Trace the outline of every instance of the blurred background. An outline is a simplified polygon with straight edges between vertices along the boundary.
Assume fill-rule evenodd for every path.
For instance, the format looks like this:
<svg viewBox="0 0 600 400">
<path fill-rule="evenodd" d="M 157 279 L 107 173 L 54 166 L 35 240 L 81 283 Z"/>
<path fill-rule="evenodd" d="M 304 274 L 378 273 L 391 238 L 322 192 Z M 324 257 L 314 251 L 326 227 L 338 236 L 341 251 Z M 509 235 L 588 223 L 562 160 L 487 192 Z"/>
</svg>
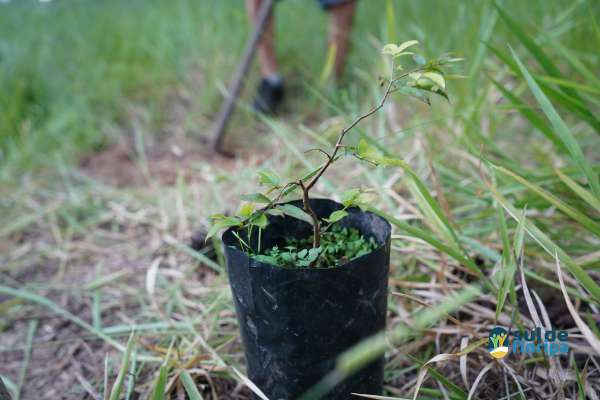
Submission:
<svg viewBox="0 0 600 400">
<path fill-rule="evenodd" d="M 433 58 L 448 52 L 465 59 L 447 83 L 450 101 L 435 98 L 430 106 L 402 95 L 395 96 L 385 110 L 350 134 L 350 144 L 364 137 L 379 144 L 381 150 L 408 161 L 418 179 L 398 170 L 374 168 L 344 159 L 316 189 L 316 195 L 335 198 L 352 185 L 376 188 L 380 207 L 396 217 L 392 290 L 410 293 L 413 299 L 390 295 L 390 329 L 401 326 L 423 310 L 443 303 L 443 298 L 472 280 L 460 265 L 473 264 L 494 281 L 500 292 L 483 294 L 462 310 L 459 317 L 471 322 L 470 341 L 486 336 L 488 327 L 502 321 L 507 327 L 520 311 L 525 321 L 531 317 L 515 298 L 503 299 L 515 283 L 514 276 L 497 275 L 498 270 L 514 261 L 515 250 L 525 243 L 526 271 L 554 325 L 577 329 L 564 305 L 555 274 L 554 253 L 577 275 L 567 278 L 568 292 L 578 300 L 580 314 L 597 333 L 599 300 L 593 294 L 600 276 L 600 202 L 594 181 L 598 175 L 600 80 L 600 3 L 592 0 L 468 1 L 422 0 L 359 0 L 352 32 L 352 48 L 342 82 L 334 85 L 327 54 L 328 15 L 313 0 L 280 0 L 275 9 L 277 54 L 288 93 L 282 111 L 275 117 L 256 116 L 250 107 L 261 74 L 255 62 L 228 130 L 226 145 L 237 157 L 216 156 L 207 144 L 209 132 L 252 27 L 242 0 L 56 0 L 48 1 L 0 0 L 0 375 L 15 398 L 102 398 L 112 390 L 118 398 L 146 398 L 157 391 L 186 399 L 185 379 L 193 379 L 204 399 L 249 399 L 250 389 L 231 367 L 243 370 L 243 360 L 219 245 L 205 245 L 201 239 L 211 213 L 237 211 L 240 194 L 256 191 L 255 171 L 271 167 L 287 178 L 319 165 L 319 155 L 303 153 L 309 148 L 331 146 L 340 128 L 376 102 L 381 92 L 378 78 L 388 67 L 380 49 L 384 44 L 418 39 L 421 53 Z M 466 333 L 442 320 L 420 332 L 419 339 L 388 350 L 385 387 L 389 396 L 411 397 L 419 367 L 434 354 L 457 351 Z M 486 361 L 481 355 L 470 358 L 463 374 L 455 362 L 436 371 L 423 387 L 428 398 L 465 398 Z M 514 361 L 508 392 L 531 398 L 554 393 L 558 384 L 537 373 L 536 362 Z M 563 379 L 564 393 L 599 393 L 598 364 L 590 361 L 585 385 L 573 376 Z M 493 398 L 507 371 L 496 364 L 475 390 L 477 398 Z M 137 326 L 133 360 L 123 360 L 132 326 Z M 584 355 L 561 361 L 570 372 L 585 365 Z M 535 225 L 519 236 L 519 214 Z M 129 373 L 116 390 L 113 384 L 124 370 Z"/>
</svg>

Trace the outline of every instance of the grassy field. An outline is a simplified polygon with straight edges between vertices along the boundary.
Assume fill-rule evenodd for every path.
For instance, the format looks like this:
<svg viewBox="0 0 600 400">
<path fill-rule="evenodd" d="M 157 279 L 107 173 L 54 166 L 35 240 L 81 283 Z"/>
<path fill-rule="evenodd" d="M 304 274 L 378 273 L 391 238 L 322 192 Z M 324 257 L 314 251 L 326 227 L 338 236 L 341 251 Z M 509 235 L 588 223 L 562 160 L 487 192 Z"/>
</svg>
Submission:
<svg viewBox="0 0 600 400">
<path fill-rule="evenodd" d="M 319 196 L 335 197 L 339 187 L 374 187 L 379 195 L 377 206 L 394 224 L 387 340 L 378 336 L 366 345 L 369 354 L 386 353 L 386 392 L 389 397 L 434 399 L 501 398 L 600 398 L 600 140 L 600 5 L 593 1 L 525 1 L 479 2 L 361 0 L 353 37 L 354 47 L 343 86 L 337 89 L 322 79 L 326 55 L 327 16 L 315 5 L 296 0 L 281 1 L 277 9 L 278 52 L 291 95 L 282 117 L 260 120 L 246 110 L 253 90 L 246 89 L 227 142 L 239 155 L 235 159 L 210 158 L 203 142 L 221 99 L 220 94 L 236 64 L 249 28 L 243 6 L 237 1 L 70 1 L 32 2 L 15 0 L 0 5 L 0 375 L 16 398 L 153 398 L 194 396 L 192 381 L 203 399 L 249 399 L 236 321 L 219 246 L 193 250 L 191 237 L 206 226 L 209 214 L 237 209 L 241 193 L 256 192 L 256 170 L 271 167 L 287 177 L 315 167 L 321 161 L 305 149 L 330 144 L 343 124 L 379 99 L 378 77 L 386 66 L 378 51 L 383 43 L 417 39 L 429 57 L 448 51 L 465 58 L 459 79 L 449 80 L 450 103 L 435 99 L 431 107 L 401 96 L 352 134 L 350 140 L 377 139 L 383 152 L 407 160 L 411 170 L 375 168 L 346 159 L 316 188 Z M 570 354 L 559 357 L 511 355 L 497 362 L 487 352 L 487 334 L 496 325 L 507 327 L 553 326 L 569 332 Z M 340 360 L 340 372 L 361 365 L 365 352 L 359 349 Z M 254 70 L 247 82 L 252 87 L 259 76 Z"/>
</svg>

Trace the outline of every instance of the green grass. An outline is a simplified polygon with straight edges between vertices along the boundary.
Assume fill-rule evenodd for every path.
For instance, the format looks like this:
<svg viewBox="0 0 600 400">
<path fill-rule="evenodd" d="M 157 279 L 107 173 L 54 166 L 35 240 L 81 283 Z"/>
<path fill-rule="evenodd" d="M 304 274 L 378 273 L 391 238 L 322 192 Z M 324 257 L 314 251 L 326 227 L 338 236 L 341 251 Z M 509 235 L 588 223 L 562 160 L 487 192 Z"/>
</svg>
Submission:
<svg viewBox="0 0 600 400">
<path fill-rule="evenodd" d="M 385 68 L 377 49 L 388 40 L 418 39 L 430 57 L 449 50 L 466 59 L 461 72 L 466 78 L 448 81 L 451 103 L 436 100 L 431 108 L 398 95 L 391 106 L 351 134 L 351 144 L 364 137 L 384 154 L 405 160 L 385 169 L 344 160 L 315 188 L 317 196 L 332 197 L 342 189 L 361 186 L 374 188 L 380 196 L 374 209 L 394 225 L 387 338 L 381 334 L 341 357 L 335 380 L 386 352 L 386 395 L 409 398 L 420 385 L 420 398 L 473 398 L 550 396 L 562 390 L 568 398 L 600 393 L 597 359 L 590 358 L 599 335 L 600 273 L 599 123 L 600 5 L 593 1 L 499 1 L 500 11 L 490 2 L 361 0 L 345 85 L 339 90 L 319 83 L 326 60 L 326 16 L 315 4 L 284 0 L 277 6 L 278 53 L 291 89 L 287 113 L 278 119 L 255 119 L 241 107 L 232 124 L 231 139 L 248 153 L 231 163 L 207 161 L 197 155 L 196 137 L 205 135 L 220 103 L 219 87 L 230 78 L 249 30 L 244 9 L 238 1 L 55 1 L 48 3 L 16 1 L 0 5 L 0 276 L 0 375 L 20 398 L 40 397 L 40 385 L 68 398 L 109 395 L 115 398 L 159 398 L 166 392 L 211 400 L 219 395 L 245 399 L 252 385 L 243 374 L 243 358 L 221 252 L 195 251 L 188 244 L 192 232 L 205 225 L 208 214 L 238 209 L 240 193 L 256 192 L 255 171 L 270 168 L 287 178 L 316 168 L 322 160 L 304 151 L 317 143 L 327 147 L 341 125 L 375 102 L 380 92 L 375 77 Z M 492 363 L 481 341 L 494 325 L 531 327 L 536 313 L 567 329 L 578 347 L 557 362 L 531 357 L 507 357 L 504 365 Z M 131 162 L 118 168 L 140 171 L 142 182 L 117 187 L 79 166 L 80 157 L 126 142 Z M 186 137 L 168 134 L 174 95 L 183 90 L 189 98 L 184 117 L 176 121 Z M 169 139 L 181 144 L 184 157 L 159 158 L 156 149 L 173 153 Z M 72 361 L 60 372 L 46 369 L 57 353 Z M 249 102 L 258 72 L 253 69 L 242 103 Z M 571 319 L 564 295 L 575 303 L 580 320 Z M 174 179 L 167 179 L 155 169 L 164 159 Z M 565 281 L 557 278 L 557 260 Z"/>
<path fill-rule="evenodd" d="M 227 81 L 241 51 L 248 29 L 244 8 L 232 0 L 227 0 L 216 4 L 183 0 L 173 2 L 136 0 L 125 2 L 112 0 L 101 2 L 61 0 L 50 3 L 20 1 L 3 4 L 0 16 L 0 158 L 13 172 L 56 163 L 56 157 L 72 162 L 77 155 L 118 139 L 132 118 L 131 107 L 142 106 L 155 128 L 164 120 L 170 87 L 186 82 L 193 67 L 200 69 L 204 83 L 200 93 L 193 93 L 194 112 L 210 121 L 217 107 L 219 97 L 216 83 Z M 489 39 L 503 47 L 506 41 L 497 40 L 498 33 L 506 37 L 506 27 L 480 23 L 494 21 L 492 8 L 488 2 L 454 5 L 448 2 L 410 1 L 395 7 L 395 30 L 391 33 L 381 22 L 385 13 L 384 0 L 361 3 L 354 35 L 356 41 L 348 76 L 350 101 L 354 101 L 358 89 L 368 87 L 363 74 L 372 66 L 372 37 L 417 38 L 423 42 L 427 53 L 431 56 L 450 49 L 468 60 L 466 69 L 472 76 L 456 88 L 456 102 L 460 109 L 480 83 L 479 72 L 485 60 L 486 49 L 480 39 Z M 285 75 L 316 86 L 325 58 L 326 16 L 315 7 L 288 0 L 278 7 L 278 48 Z M 586 9 L 598 6 L 583 3 L 562 20 L 568 3 L 540 1 L 524 3 L 515 0 L 506 5 L 519 20 L 548 26 L 550 34 L 569 49 L 571 43 L 577 43 L 575 50 L 585 59 L 593 56 L 593 44 L 586 40 Z M 299 13 L 306 15 L 301 24 L 288 23 Z M 303 102 L 309 99 L 292 103 L 304 110 Z M 494 38 L 486 31 L 494 28 Z M 572 26 L 579 18 L 584 20 Z"/>
</svg>

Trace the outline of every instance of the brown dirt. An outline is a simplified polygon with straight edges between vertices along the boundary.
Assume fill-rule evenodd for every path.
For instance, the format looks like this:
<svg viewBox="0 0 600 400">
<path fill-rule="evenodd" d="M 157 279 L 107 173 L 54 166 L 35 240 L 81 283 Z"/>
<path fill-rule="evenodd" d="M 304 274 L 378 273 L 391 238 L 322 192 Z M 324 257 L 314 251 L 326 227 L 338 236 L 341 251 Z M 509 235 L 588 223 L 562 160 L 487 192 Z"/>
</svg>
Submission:
<svg viewBox="0 0 600 400">
<path fill-rule="evenodd" d="M 146 150 L 144 157 L 139 157 L 132 145 L 122 143 L 108 146 L 103 150 L 89 154 L 83 157 L 80 163 L 81 170 L 93 178 L 111 186 L 122 187 L 139 186 L 148 184 L 149 180 L 155 180 L 158 184 L 169 186 L 175 184 L 179 174 L 187 181 L 193 178 L 194 164 L 210 163 L 220 169 L 227 171 L 234 171 L 236 164 L 236 159 L 226 157 L 213 153 L 207 146 L 200 143 L 182 139 L 178 140 L 166 140 L 153 146 Z M 244 155 L 240 155 L 238 159 L 243 159 Z"/>
</svg>

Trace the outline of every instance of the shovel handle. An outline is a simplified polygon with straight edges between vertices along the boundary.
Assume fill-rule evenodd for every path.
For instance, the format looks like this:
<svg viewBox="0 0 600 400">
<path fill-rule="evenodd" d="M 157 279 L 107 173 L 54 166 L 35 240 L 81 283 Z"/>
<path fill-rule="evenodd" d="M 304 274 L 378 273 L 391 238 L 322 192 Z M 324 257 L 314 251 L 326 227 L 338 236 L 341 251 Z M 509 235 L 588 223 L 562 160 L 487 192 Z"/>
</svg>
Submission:
<svg viewBox="0 0 600 400">
<path fill-rule="evenodd" d="M 223 102 L 216 120 L 211 131 L 211 145 L 213 150 L 221 154 L 225 154 L 222 147 L 227 125 L 230 119 L 234 109 L 236 101 L 243 87 L 244 81 L 251 63 L 260 39 L 265 29 L 274 4 L 274 0 L 263 0 L 259 9 L 256 21 L 256 26 L 254 31 L 246 44 L 241 61 L 229 85 Z"/>
</svg>

